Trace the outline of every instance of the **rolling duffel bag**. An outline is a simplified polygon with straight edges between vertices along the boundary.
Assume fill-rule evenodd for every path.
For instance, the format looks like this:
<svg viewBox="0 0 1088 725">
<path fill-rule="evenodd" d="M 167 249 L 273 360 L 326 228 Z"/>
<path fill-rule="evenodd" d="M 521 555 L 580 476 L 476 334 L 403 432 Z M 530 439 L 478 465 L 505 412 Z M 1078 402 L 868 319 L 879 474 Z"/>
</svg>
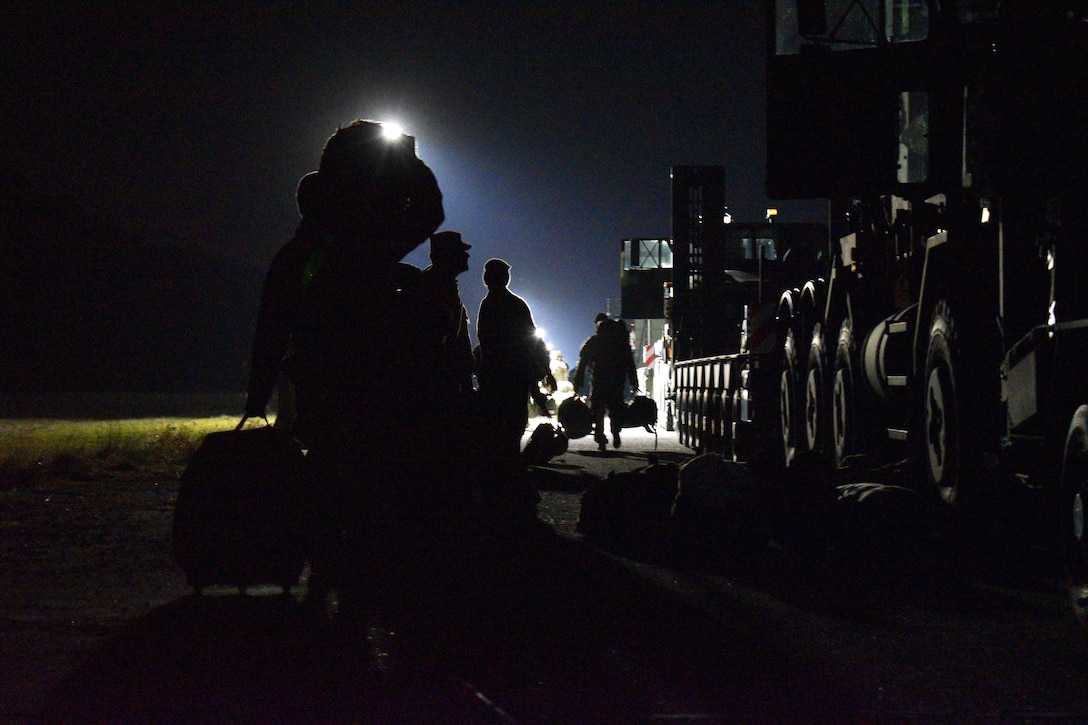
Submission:
<svg viewBox="0 0 1088 725">
<path fill-rule="evenodd" d="M 233 585 L 242 588 L 259 584 L 281 585 L 286 590 L 298 583 L 306 557 L 306 528 L 310 489 L 305 473 L 305 456 L 289 432 L 269 426 L 243 429 L 244 417 L 235 430 L 208 433 L 192 456 L 181 477 L 172 530 L 174 557 L 198 594 L 209 585 Z"/>
</svg>

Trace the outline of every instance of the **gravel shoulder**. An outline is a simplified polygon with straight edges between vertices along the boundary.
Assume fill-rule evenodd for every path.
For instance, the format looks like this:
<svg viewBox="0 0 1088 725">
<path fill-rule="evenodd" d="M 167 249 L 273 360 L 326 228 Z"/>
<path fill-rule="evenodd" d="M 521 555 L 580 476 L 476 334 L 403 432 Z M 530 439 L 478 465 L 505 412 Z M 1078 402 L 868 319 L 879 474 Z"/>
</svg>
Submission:
<svg viewBox="0 0 1088 725">
<path fill-rule="evenodd" d="M 0 491 L 0 672 L 0 721 L 23 722 L 38 712 L 51 691 L 84 658 L 124 624 L 188 592 L 183 575 L 173 562 L 170 546 L 170 529 L 177 477 L 148 478 L 130 473 L 114 473 L 95 480 L 37 479 Z"/>
</svg>

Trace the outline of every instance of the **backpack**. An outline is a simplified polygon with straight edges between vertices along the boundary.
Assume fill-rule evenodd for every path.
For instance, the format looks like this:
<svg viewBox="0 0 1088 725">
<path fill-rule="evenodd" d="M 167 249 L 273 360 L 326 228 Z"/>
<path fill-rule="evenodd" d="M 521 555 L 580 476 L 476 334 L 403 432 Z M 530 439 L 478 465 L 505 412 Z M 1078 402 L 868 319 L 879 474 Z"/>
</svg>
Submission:
<svg viewBox="0 0 1088 725">
<path fill-rule="evenodd" d="M 672 520 L 677 556 L 683 561 L 697 566 L 758 565 L 761 553 L 769 543 L 771 518 L 765 489 L 745 467 L 716 453 L 707 453 L 690 459 L 679 468 L 678 490 L 672 511 Z"/>
</svg>

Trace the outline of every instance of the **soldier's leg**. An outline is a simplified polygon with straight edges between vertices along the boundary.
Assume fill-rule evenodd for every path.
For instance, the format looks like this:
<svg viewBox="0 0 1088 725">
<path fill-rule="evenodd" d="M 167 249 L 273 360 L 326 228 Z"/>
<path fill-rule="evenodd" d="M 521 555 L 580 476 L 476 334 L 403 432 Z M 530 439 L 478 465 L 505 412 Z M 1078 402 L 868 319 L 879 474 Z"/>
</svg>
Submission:
<svg viewBox="0 0 1088 725">
<path fill-rule="evenodd" d="M 590 405 L 594 426 L 594 439 L 600 450 L 605 450 L 607 443 L 604 420 L 607 412 L 607 407 L 604 400 L 599 396 L 595 396 L 591 395 L 590 401 Z"/>
</svg>

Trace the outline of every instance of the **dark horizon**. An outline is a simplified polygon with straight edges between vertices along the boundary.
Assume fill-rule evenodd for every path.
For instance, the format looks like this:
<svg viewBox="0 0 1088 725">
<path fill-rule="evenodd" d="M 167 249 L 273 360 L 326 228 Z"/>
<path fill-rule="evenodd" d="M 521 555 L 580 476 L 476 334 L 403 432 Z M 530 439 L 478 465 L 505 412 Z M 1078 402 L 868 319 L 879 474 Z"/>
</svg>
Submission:
<svg viewBox="0 0 1088 725">
<path fill-rule="evenodd" d="M 727 203 L 737 221 L 758 221 L 771 203 L 764 194 L 764 10 L 761 3 L 533 4 L 499 7 L 486 3 L 378 3 L 362 7 L 277 5 L 239 8 L 194 4 L 82 7 L 50 2 L 8 4 L 0 13 L 5 60 L 0 160 L 22 167 L 30 180 L 48 193 L 70 198 L 124 237 L 195 250 L 228 263 L 264 267 L 298 224 L 293 192 L 298 178 L 315 167 L 324 141 L 337 127 L 359 117 L 396 120 L 418 138 L 419 154 L 435 171 L 445 196 L 446 229 L 459 230 L 473 247 L 469 270 L 459 282 L 472 321 L 485 290 L 479 277 L 485 259 L 501 256 L 513 265 L 511 289 L 529 302 L 539 327 L 573 365 L 580 343 L 592 332 L 592 317 L 619 294 L 619 253 L 622 238 L 670 236 L 669 171 L 673 165 L 724 165 Z M 821 204 L 777 203 L 782 221 L 805 221 L 822 214 Z M 426 244 L 406 259 L 425 267 Z"/>
</svg>

